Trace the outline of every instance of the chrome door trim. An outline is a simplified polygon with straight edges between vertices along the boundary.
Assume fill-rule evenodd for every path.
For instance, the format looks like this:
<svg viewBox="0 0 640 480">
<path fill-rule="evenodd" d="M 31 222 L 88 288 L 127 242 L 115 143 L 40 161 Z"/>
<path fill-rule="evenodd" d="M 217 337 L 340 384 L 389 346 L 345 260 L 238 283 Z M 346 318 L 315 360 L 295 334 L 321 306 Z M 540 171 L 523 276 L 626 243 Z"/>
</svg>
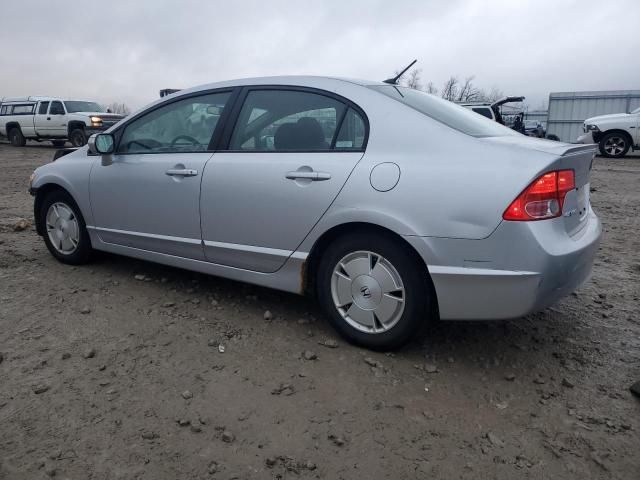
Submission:
<svg viewBox="0 0 640 480">
<path fill-rule="evenodd" d="M 178 237 L 147 233 L 114 229 L 105 228 L 90 226 L 85 227 L 90 230 L 94 230 L 98 232 L 112 233 L 126 235 L 143 237 L 160 240 L 163 240 L 193 244 L 197 245 L 201 243 L 201 239 L 195 239 L 183 237 Z"/>
<path fill-rule="evenodd" d="M 293 258 L 299 261 L 305 261 L 308 256 L 308 252 L 302 252 L 256 246 L 204 240 L 203 244 L 206 257 L 210 259 L 216 258 L 216 263 L 223 265 L 235 266 L 239 268 L 267 273 L 271 273 L 277 271 L 285 262 L 288 258 Z"/>
<path fill-rule="evenodd" d="M 204 245 L 208 247 L 229 249 L 232 250 L 237 250 L 245 252 L 258 253 L 283 257 L 287 257 L 294 256 L 295 258 L 303 260 L 307 258 L 308 253 L 304 252 L 297 252 L 282 249 L 278 249 L 248 245 L 245 245 L 212 241 L 203 241 Z"/>
</svg>

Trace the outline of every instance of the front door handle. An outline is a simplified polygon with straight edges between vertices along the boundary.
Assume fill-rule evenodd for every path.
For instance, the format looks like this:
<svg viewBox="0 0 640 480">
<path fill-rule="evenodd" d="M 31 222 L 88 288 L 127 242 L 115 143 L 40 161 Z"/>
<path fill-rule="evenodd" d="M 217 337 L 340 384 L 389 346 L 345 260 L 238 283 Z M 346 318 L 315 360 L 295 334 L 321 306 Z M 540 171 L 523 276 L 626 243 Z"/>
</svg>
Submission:
<svg viewBox="0 0 640 480">
<path fill-rule="evenodd" d="M 165 174 L 171 176 L 183 176 L 181 177 L 195 176 L 198 174 L 197 170 L 191 169 L 170 169 L 165 172 Z"/>
<path fill-rule="evenodd" d="M 299 171 L 292 171 L 287 173 L 286 176 L 287 179 L 297 180 L 298 179 L 306 179 L 314 181 L 321 181 L 328 180 L 332 177 L 329 173 L 321 172 L 307 171 L 303 171 L 297 170 Z"/>
</svg>

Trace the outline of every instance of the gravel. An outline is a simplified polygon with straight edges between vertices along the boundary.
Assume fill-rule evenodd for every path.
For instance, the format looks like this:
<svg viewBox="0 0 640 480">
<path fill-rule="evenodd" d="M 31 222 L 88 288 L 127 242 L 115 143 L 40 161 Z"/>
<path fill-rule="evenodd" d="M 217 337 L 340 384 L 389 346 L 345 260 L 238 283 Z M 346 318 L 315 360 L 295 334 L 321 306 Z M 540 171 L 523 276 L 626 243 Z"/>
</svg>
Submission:
<svg viewBox="0 0 640 480">
<path fill-rule="evenodd" d="M 362 350 L 339 339 L 340 348 L 321 343 L 319 359 L 309 362 L 301 353 L 318 350 L 318 341 L 336 336 L 315 301 L 284 293 L 108 254 L 77 268 L 54 260 L 32 226 L 16 232 L 14 226 L 21 218 L 32 222 L 33 200 L 24 189 L 32 169 L 51 160 L 53 149 L 30 144 L 22 149 L 0 144 L 0 478 L 45 478 L 43 460 L 56 448 L 62 451 L 54 461 L 55 478 L 635 478 L 640 470 L 640 237 L 636 233 L 640 208 L 640 164 L 638 155 L 624 160 L 595 159 L 592 182 L 594 211 L 602 218 L 605 230 L 593 276 L 576 294 L 563 299 L 544 312 L 508 322 L 452 322 L 433 325 L 426 339 L 391 355 Z M 86 349 L 95 349 L 97 361 L 82 359 Z M 438 367 L 438 374 L 427 374 L 426 362 Z M 277 312 L 269 321 L 262 321 L 266 311 Z M 177 424 L 178 419 L 190 419 L 188 427 Z M 35 394 L 34 385 L 51 387 Z M 185 400 L 183 391 L 196 393 Z"/>
</svg>

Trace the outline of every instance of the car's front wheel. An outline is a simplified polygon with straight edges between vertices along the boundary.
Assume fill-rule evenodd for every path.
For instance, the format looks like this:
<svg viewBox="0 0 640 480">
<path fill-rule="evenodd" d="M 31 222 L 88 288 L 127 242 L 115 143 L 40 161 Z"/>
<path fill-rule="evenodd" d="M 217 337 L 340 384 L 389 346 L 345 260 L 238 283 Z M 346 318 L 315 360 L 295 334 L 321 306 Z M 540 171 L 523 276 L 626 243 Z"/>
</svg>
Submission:
<svg viewBox="0 0 640 480">
<path fill-rule="evenodd" d="M 39 214 L 39 221 L 43 228 L 45 244 L 52 255 L 61 262 L 74 265 L 86 263 L 90 258 L 92 251 L 91 243 L 82 214 L 71 196 L 63 191 L 57 190 L 48 194 L 42 202 Z"/>
<path fill-rule="evenodd" d="M 602 155 L 611 158 L 620 158 L 625 156 L 630 147 L 630 143 L 624 134 L 617 132 L 610 132 L 612 133 L 605 134 L 599 143 L 599 148 Z"/>
<path fill-rule="evenodd" d="M 421 332 L 429 319 L 430 313 L 431 291 L 426 270 L 419 259 L 404 245 L 389 234 L 357 233 L 342 237 L 333 242 L 323 254 L 318 270 L 317 287 L 318 297 L 335 329 L 352 343 L 376 350 L 390 350 L 400 347 Z"/>
<path fill-rule="evenodd" d="M 74 147 L 80 147 L 84 146 L 87 142 L 87 138 L 84 129 L 80 128 L 76 128 L 70 132 L 69 136 L 69 140 Z"/>
</svg>

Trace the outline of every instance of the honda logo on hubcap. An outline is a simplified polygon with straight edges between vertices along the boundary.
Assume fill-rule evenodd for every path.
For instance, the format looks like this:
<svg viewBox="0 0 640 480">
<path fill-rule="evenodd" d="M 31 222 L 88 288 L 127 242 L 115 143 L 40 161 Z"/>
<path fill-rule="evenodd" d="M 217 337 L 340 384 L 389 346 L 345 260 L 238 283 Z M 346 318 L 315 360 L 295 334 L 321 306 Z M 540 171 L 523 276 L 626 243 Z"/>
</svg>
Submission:
<svg viewBox="0 0 640 480">
<path fill-rule="evenodd" d="M 364 298 L 369 298 L 371 297 L 371 293 L 369 287 L 365 286 L 363 286 L 360 290 L 361 293 Z"/>
</svg>

